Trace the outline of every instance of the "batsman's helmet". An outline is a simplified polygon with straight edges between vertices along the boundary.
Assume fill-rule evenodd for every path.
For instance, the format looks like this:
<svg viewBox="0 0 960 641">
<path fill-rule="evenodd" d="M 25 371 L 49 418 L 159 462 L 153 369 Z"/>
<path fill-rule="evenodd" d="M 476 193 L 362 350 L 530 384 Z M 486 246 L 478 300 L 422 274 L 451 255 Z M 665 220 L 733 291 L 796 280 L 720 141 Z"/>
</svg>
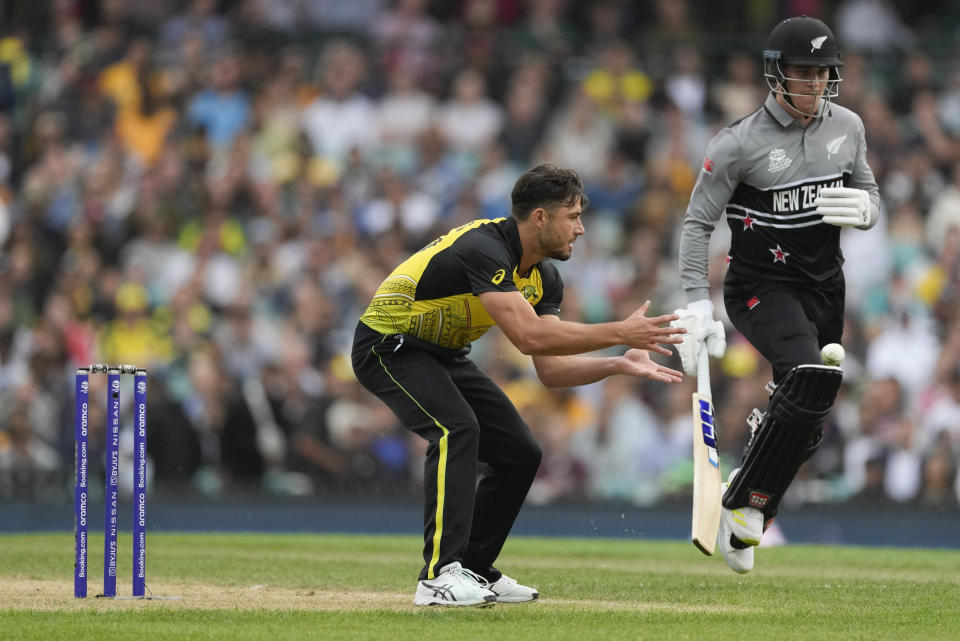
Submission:
<svg viewBox="0 0 960 641">
<path fill-rule="evenodd" d="M 835 37 L 831 29 L 819 19 L 805 16 L 786 18 L 771 31 L 765 48 L 762 53 L 764 68 L 764 75 L 772 91 L 783 93 L 788 100 L 792 94 L 786 92 L 784 81 L 788 79 L 783 72 L 783 67 L 788 65 L 828 67 L 830 71 L 823 98 L 828 100 L 838 95 L 839 69 L 843 64 Z"/>
</svg>

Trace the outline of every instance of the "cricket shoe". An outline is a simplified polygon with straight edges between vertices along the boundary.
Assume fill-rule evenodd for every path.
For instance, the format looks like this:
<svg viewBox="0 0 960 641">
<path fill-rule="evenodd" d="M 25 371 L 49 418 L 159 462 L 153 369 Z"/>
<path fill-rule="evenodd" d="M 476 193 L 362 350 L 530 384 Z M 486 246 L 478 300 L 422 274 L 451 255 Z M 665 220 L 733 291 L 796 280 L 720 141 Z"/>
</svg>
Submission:
<svg viewBox="0 0 960 641">
<path fill-rule="evenodd" d="M 420 606 L 434 605 L 449 606 L 487 606 L 495 604 L 497 600 L 497 595 L 485 587 L 486 581 L 474 573 L 462 567 L 461 563 L 454 562 L 442 567 L 436 578 L 419 581 L 414 600 L 414 604 Z"/>
<path fill-rule="evenodd" d="M 516 580 L 506 575 L 502 575 L 498 580 L 487 584 L 487 588 L 496 595 L 497 602 L 512 603 L 519 603 L 532 601 L 538 599 L 539 593 L 537 589 L 519 584 Z"/>
<path fill-rule="evenodd" d="M 730 509 L 723 507 L 717 543 L 725 560 L 730 568 L 739 573 L 749 572 L 753 568 L 755 548 L 759 543 L 763 533 L 764 519 L 763 514 L 759 509 L 751 507 L 743 507 Z M 729 476 L 729 482 L 722 485 L 722 489 L 724 493 L 738 472 L 740 468 L 736 468 Z"/>
</svg>

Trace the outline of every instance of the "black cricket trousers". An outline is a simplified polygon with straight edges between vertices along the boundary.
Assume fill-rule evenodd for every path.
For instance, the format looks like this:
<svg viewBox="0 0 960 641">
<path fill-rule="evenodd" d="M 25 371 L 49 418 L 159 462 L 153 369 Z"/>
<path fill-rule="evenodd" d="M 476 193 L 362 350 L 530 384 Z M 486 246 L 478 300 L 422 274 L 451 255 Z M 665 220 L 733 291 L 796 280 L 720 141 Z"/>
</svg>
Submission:
<svg viewBox="0 0 960 641">
<path fill-rule="evenodd" d="M 820 349 L 824 344 L 841 342 L 845 301 L 845 282 L 842 272 L 814 285 L 761 280 L 727 272 L 724 287 L 725 308 L 733 325 L 762 355 L 773 366 L 774 382 L 778 382 L 794 367 L 801 364 L 821 364 Z"/>
<path fill-rule="evenodd" d="M 359 322 L 353 339 L 352 364 L 359 382 L 386 403 L 406 427 L 428 441 L 424 473 L 424 565 L 419 579 L 433 579 L 441 568 L 454 561 L 494 582 L 501 574 L 493 567 L 537 472 L 542 452 L 524 421 L 502 390 L 466 356 L 467 350 L 444 349 L 406 334 L 383 335 Z M 477 483 L 478 461 L 487 464 L 489 471 Z"/>
</svg>

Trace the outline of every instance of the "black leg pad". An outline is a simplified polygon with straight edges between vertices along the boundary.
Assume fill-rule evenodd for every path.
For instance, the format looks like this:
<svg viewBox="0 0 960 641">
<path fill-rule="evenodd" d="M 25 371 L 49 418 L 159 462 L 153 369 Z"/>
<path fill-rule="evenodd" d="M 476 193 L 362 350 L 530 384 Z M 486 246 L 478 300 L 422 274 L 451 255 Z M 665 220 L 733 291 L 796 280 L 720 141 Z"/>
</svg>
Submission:
<svg viewBox="0 0 960 641">
<path fill-rule="evenodd" d="M 723 506 L 729 509 L 749 506 L 761 509 L 767 521 L 776 514 L 780 502 L 801 464 L 811 457 L 822 440 L 822 425 L 834 402 L 842 380 L 842 370 L 837 367 L 817 365 L 800 365 L 791 370 L 782 380 L 771 397 L 764 419 L 753 435 L 739 472 L 724 495 Z"/>
</svg>

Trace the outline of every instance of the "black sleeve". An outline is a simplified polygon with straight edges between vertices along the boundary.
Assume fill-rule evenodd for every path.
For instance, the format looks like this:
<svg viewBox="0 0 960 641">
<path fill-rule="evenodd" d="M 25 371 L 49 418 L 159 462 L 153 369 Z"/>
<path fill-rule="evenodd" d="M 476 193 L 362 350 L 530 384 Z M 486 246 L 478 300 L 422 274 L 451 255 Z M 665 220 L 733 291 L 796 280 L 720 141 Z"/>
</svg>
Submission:
<svg viewBox="0 0 960 641">
<path fill-rule="evenodd" d="M 498 240 L 481 233 L 469 232 L 450 247 L 455 259 L 466 275 L 471 291 L 475 295 L 486 292 L 508 292 L 517 291 L 514 281 L 514 268 L 506 245 Z"/>
<path fill-rule="evenodd" d="M 543 295 L 539 302 L 534 306 L 534 310 L 538 316 L 549 314 L 559 316 L 560 306 L 563 296 L 563 284 L 562 279 L 556 267 L 551 263 L 541 263 L 539 267 L 541 275 L 541 279 L 543 290 Z"/>
</svg>

